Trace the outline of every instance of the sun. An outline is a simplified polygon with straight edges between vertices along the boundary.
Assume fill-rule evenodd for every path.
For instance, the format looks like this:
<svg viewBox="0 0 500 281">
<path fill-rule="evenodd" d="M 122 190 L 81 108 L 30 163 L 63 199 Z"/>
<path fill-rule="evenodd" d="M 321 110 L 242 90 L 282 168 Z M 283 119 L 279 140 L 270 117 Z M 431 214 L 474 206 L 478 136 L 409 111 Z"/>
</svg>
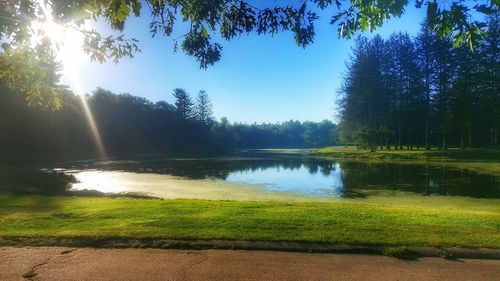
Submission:
<svg viewBox="0 0 500 281">
<path fill-rule="evenodd" d="M 87 57 L 83 49 L 84 39 L 83 33 L 78 29 L 70 25 L 64 26 L 47 19 L 43 21 L 37 21 L 32 23 L 32 29 L 35 35 L 32 38 L 32 45 L 39 45 L 43 40 L 47 39 L 51 42 L 52 47 L 56 54 L 56 59 L 62 63 L 64 68 L 64 73 L 75 71 L 87 58 Z"/>
<path fill-rule="evenodd" d="M 56 59 L 62 63 L 64 75 L 71 80 L 70 85 L 74 93 L 79 96 L 82 102 L 82 106 L 90 128 L 95 139 L 97 147 L 102 158 L 106 158 L 106 151 L 101 137 L 91 111 L 86 101 L 79 77 L 79 69 L 82 63 L 87 60 L 87 56 L 83 50 L 84 36 L 80 30 L 71 25 L 63 26 L 52 21 L 49 16 L 43 21 L 32 22 L 32 28 L 35 36 L 32 36 L 32 45 L 39 45 L 43 40 L 48 39 L 56 53 Z"/>
<path fill-rule="evenodd" d="M 61 25 L 57 24 L 52 21 L 48 20 L 44 20 L 46 21 L 38 21 L 33 24 L 35 30 L 39 31 L 41 37 L 46 37 L 54 44 L 59 44 L 64 39 L 65 35 L 65 28 Z"/>
<path fill-rule="evenodd" d="M 76 27 L 73 22 L 68 22 L 63 25 L 54 21 L 51 11 L 51 7 L 45 4 L 44 1 L 38 1 L 38 6 L 43 16 L 31 23 L 31 42 L 32 46 L 36 46 L 48 39 L 52 48 L 56 54 L 56 59 L 62 63 L 64 74 L 74 74 L 83 62 L 87 60 L 88 58 L 83 49 L 84 41 L 84 35 L 82 30 L 86 30 L 90 27 L 89 21 Z"/>
<path fill-rule="evenodd" d="M 32 47 L 38 46 L 48 39 L 53 50 L 55 51 L 57 60 L 62 63 L 63 69 L 63 74 L 72 80 L 70 84 L 75 94 L 80 97 L 83 109 L 87 119 L 90 130 L 91 129 L 97 147 L 102 158 L 107 158 L 106 150 L 90 108 L 87 103 L 79 76 L 79 69 L 82 63 L 88 59 L 83 47 L 84 41 L 84 34 L 82 30 L 90 30 L 90 23 L 87 21 L 83 24 L 76 26 L 72 21 L 64 25 L 56 23 L 53 19 L 51 8 L 42 0 L 38 0 L 38 6 L 44 17 L 36 20 L 31 23 L 31 41 Z"/>
</svg>

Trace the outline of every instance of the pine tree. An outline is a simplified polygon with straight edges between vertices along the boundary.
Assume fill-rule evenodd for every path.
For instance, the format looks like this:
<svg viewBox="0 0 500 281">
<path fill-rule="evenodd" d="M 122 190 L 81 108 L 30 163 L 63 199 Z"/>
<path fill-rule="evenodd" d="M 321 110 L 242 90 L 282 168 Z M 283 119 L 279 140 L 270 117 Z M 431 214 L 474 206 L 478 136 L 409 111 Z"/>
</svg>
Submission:
<svg viewBox="0 0 500 281">
<path fill-rule="evenodd" d="M 496 148 L 499 144 L 500 116 L 500 71 L 500 14 L 494 14 L 489 17 L 488 22 L 488 31 L 485 36 L 479 47 L 478 53 L 479 55 L 481 68 L 478 72 L 478 86 L 481 110 L 483 111 L 482 121 L 484 125 L 484 129 L 479 133 L 483 135 L 488 134 L 489 140 L 484 143 Z"/>
<path fill-rule="evenodd" d="M 213 124 L 214 120 L 213 111 L 213 107 L 211 102 L 205 90 L 200 90 L 200 91 L 196 99 L 196 119 L 205 125 L 209 125 Z"/>
<path fill-rule="evenodd" d="M 415 41 L 418 57 L 418 61 L 419 67 L 422 72 L 423 91 L 425 96 L 424 103 L 424 109 L 423 113 L 425 122 L 424 137 L 425 149 L 430 149 L 430 132 L 433 125 L 431 120 L 433 113 L 432 100 L 433 102 L 432 88 L 432 84 L 434 56 L 434 50 L 433 46 L 435 35 L 426 22 L 422 23 L 421 31 L 416 37 Z"/>
<path fill-rule="evenodd" d="M 177 116 L 179 119 L 184 121 L 193 119 L 195 116 L 194 104 L 187 92 L 183 89 L 177 88 L 175 88 L 173 94 L 176 100 L 175 103 L 176 112 Z"/>
</svg>

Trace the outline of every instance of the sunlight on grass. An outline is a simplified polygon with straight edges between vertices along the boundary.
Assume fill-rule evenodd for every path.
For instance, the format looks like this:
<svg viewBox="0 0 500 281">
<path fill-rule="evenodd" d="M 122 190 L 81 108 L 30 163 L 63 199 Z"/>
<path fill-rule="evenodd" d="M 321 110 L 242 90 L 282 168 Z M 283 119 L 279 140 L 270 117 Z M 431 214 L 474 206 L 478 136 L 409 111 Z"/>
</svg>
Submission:
<svg viewBox="0 0 500 281">
<path fill-rule="evenodd" d="M 22 197 L 0 196 L 0 237 L 7 239 L 11 237 L 58 237 L 77 238 L 81 237 L 108 238 L 139 238 L 259 240 L 274 241 L 305 241 L 356 244 L 416 245 L 480 247 L 500 248 L 500 200 L 484 200 L 474 203 L 462 199 L 456 200 L 457 206 L 440 206 L 437 201 L 414 206 L 381 204 L 384 201 L 344 201 L 325 203 L 312 202 L 307 203 L 251 202 L 192 200 L 168 200 L 51 197 Z M 47 208 L 33 208 L 32 200 L 45 201 Z M 478 210 L 478 206 L 483 206 L 484 210 Z"/>
</svg>

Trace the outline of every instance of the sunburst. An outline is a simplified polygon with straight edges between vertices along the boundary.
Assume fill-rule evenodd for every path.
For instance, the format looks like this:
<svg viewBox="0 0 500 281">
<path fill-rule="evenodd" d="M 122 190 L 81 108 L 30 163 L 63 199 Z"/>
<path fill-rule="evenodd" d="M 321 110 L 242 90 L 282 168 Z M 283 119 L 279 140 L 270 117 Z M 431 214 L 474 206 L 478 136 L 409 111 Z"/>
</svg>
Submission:
<svg viewBox="0 0 500 281">
<path fill-rule="evenodd" d="M 50 4 L 46 4 L 44 0 L 38 0 L 37 3 L 44 17 L 31 23 L 32 33 L 32 45 L 39 45 L 45 38 L 49 40 L 56 55 L 56 59 L 62 63 L 63 67 L 63 72 L 67 77 L 71 79 L 71 86 L 74 92 L 81 97 L 83 110 L 86 116 L 89 127 L 92 133 L 97 147 L 101 157 L 106 158 L 106 150 L 99 131 L 90 108 L 87 103 L 81 84 L 79 77 L 79 66 L 88 58 L 83 50 L 84 37 L 83 33 L 70 22 L 64 25 L 56 23 L 53 19 Z M 88 23 L 78 27 L 88 28 Z"/>
</svg>

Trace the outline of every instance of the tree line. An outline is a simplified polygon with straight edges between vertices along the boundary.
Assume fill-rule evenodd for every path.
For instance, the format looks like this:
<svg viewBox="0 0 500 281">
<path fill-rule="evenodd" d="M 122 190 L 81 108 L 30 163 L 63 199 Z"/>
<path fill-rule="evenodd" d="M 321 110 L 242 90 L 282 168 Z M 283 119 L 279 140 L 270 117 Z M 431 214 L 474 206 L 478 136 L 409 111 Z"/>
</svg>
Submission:
<svg viewBox="0 0 500 281">
<path fill-rule="evenodd" d="M 212 153 L 228 151 L 239 148 L 294 148 L 327 146 L 334 144 L 336 126 L 331 121 L 315 122 L 290 121 L 272 124 L 256 124 L 230 123 L 226 117 L 219 121 L 215 119 L 212 104 L 206 92 L 201 90 L 194 100 L 185 89 L 174 89 L 172 93 L 176 101 L 173 105 L 165 101 L 151 102 L 145 98 L 126 94 L 116 94 L 101 88 L 94 90 L 92 94 L 81 97 L 66 89 L 60 89 L 61 108 L 57 110 L 52 110 L 42 107 L 32 107 L 27 104 L 23 95 L 11 90 L 4 86 L 0 98 L 0 154 L 60 153 L 96 151 L 96 144 L 82 101 L 83 97 L 91 112 L 107 152 L 112 155 L 133 152 Z"/>
<path fill-rule="evenodd" d="M 386 40 L 377 35 L 371 39 L 360 37 L 355 42 L 340 91 L 341 97 L 339 104 L 340 109 L 339 136 L 342 143 L 355 144 L 364 149 L 392 149 L 432 148 L 432 146 L 444 149 L 451 146 L 460 147 L 499 147 L 500 115 L 500 56 L 499 52 L 500 36 L 500 18 L 499 14 L 488 17 L 487 31 L 472 51 L 469 46 L 459 46 L 454 43 L 453 38 L 440 36 L 424 22 L 417 36 L 412 37 L 404 33 L 393 34 Z"/>
</svg>

